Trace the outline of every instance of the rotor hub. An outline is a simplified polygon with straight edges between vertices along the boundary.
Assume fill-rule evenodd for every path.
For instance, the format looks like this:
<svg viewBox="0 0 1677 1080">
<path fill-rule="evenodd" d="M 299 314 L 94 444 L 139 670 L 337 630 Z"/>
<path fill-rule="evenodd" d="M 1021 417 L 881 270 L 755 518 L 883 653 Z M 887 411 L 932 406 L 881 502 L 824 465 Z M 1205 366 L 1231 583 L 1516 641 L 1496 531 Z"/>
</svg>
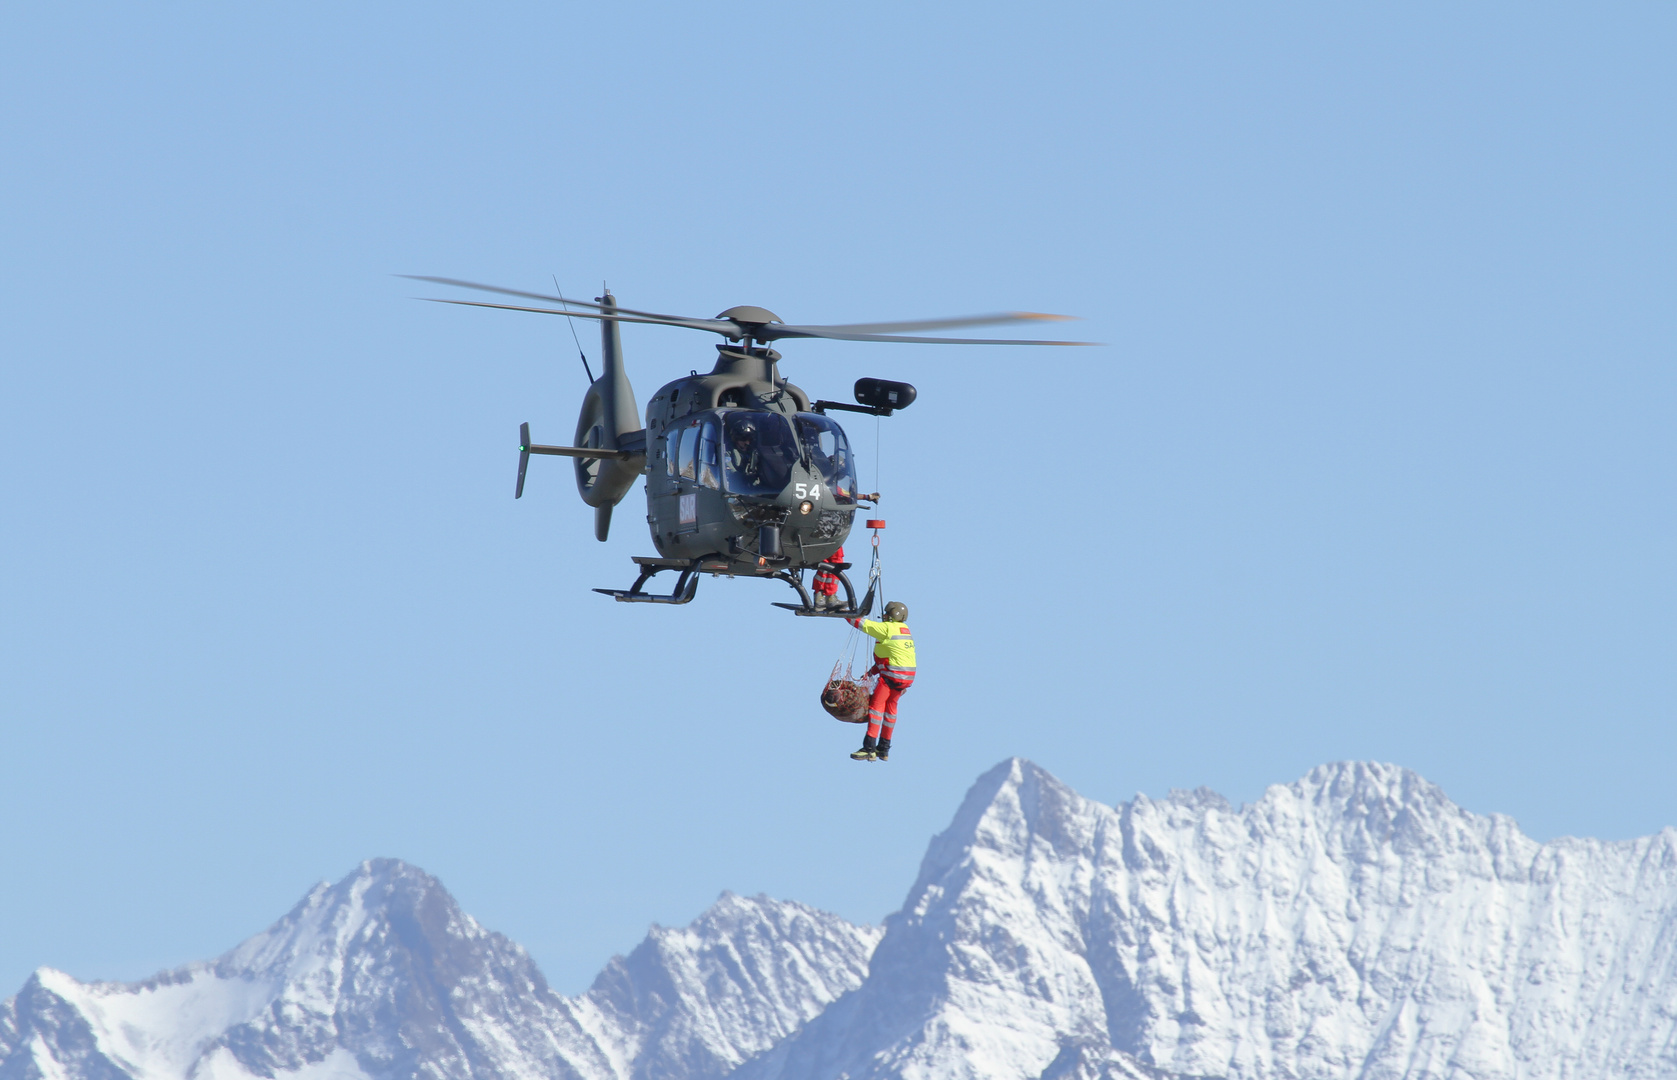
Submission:
<svg viewBox="0 0 1677 1080">
<path fill-rule="evenodd" d="M 729 319 L 744 325 L 763 325 L 783 322 L 779 317 L 767 309 L 755 306 L 743 305 L 729 308 L 715 317 L 722 319 Z"/>
</svg>

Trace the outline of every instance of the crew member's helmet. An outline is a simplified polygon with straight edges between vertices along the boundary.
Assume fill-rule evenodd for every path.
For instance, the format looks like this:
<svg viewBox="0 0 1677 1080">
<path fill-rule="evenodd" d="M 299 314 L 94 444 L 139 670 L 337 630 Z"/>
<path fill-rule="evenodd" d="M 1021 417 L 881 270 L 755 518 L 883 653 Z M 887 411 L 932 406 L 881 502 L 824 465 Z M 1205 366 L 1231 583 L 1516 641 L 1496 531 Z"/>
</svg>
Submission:
<svg viewBox="0 0 1677 1080">
<path fill-rule="evenodd" d="M 883 613 L 886 621 L 897 622 L 906 622 L 908 613 L 905 604 L 897 601 L 891 601 L 884 606 Z"/>
</svg>

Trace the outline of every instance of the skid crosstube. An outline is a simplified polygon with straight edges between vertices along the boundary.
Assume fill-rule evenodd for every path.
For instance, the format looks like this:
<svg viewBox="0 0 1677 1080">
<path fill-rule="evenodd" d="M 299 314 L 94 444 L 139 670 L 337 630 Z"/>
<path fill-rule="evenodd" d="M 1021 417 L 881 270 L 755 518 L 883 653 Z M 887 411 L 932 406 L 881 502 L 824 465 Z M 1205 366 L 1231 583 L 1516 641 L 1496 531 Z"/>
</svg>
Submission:
<svg viewBox="0 0 1677 1080">
<path fill-rule="evenodd" d="M 633 560 L 640 566 L 640 573 L 630 590 L 593 589 L 598 593 L 610 596 L 620 602 L 672 604 L 687 604 L 695 598 L 699 574 L 703 560 L 684 560 L 637 557 Z M 680 571 L 672 593 L 665 595 L 644 592 L 643 587 L 653 576 L 665 569 Z"/>
</svg>

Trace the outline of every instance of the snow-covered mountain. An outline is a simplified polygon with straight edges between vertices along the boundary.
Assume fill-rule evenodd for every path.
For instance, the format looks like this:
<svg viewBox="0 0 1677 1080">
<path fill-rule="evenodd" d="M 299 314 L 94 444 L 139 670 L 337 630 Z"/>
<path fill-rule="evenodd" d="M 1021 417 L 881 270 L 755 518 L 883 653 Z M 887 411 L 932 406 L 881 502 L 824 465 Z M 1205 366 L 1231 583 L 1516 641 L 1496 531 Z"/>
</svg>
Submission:
<svg viewBox="0 0 1677 1080">
<path fill-rule="evenodd" d="M 638 1080 L 708 1080 L 725 1076 L 749 1057 L 767 1050 L 861 983 L 883 928 L 857 925 L 800 904 L 725 894 L 691 926 L 678 930 L 656 927 L 629 956 L 614 958 L 574 1007 L 579 1016 L 598 1017 L 600 1029 L 610 1035 L 600 1042 L 621 1048 L 613 1075 Z"/>
<path fill-rule="evenodd" d="M 915 1078 L 1028 1078 L 1101 1067 L 1087 1049 L 1110 1046 L 1173 1072 L 1239 1078 L 1677 1078 L 1677 830 L 1622 844 L 1569 838 L 1541 845 L 1522 835 L 1510 818 L 1467 814 L 1421 777 L 1390 765 L 1327 765 L 1237 811 L 1206 790 L 1109 807 L 1082 798 L 1030 763 L 1014 759 L 979 779 L 947 832 L 934 840 L 902 912 L 892 916 L 863 986 L 738 1074 L 739 1080 Z"/>
<path fill-rule="evenodd" d="M 795 903 L 726 895 L 686 930 L 655 929 L 628 958 L 615 958 L 587 994 L 570 999 L 552 992 L 524 950 L 468 917 L 434 878 L 397 860 L 373 860 L 336 885 L 317 886 L 279 923 L 213 962 L 193 965 L 136 984 L 82 983 L 53 969 L 39 969 L 18 995 L 0 1007 L 0 1080 L 245 1080 L 256 1077 L 296 1080 L 651 1080 L 656 1077 L 719 1078 L 786 1035 L 860 982 L 880 932 Z"/>
<path fill-rule="evenodd" d="M 1328 765 L 1237 810 L 1206 790 L 1107 806 L 1082 798 L 1030 763 L 1013 759 L 982 777 L 928 853 L 904 907 L 881 928 L 859 927 L 796 903 L 725 895 L 687 929 L 655 928 L 630 956 L 615 958 L 581 997 L 554 994 L 522 949 L 467 917 L 435 879 L 398 861 L 370 861 L 340 883 L 318 887 L 278 924 L 222 957 L 134 984 L 84 983 L 44 968 L 0 1008 L 0 1080 L 967 1080 L 1171 1080 L 1178 1077 L 1535 1080 L 1677 1078 L 1677 830 L 1623 843 L 1568 839 L 1537 845 L 1505 818 L 1470 815 L 1417 775 L 1388 765 Z"/>
</svg>

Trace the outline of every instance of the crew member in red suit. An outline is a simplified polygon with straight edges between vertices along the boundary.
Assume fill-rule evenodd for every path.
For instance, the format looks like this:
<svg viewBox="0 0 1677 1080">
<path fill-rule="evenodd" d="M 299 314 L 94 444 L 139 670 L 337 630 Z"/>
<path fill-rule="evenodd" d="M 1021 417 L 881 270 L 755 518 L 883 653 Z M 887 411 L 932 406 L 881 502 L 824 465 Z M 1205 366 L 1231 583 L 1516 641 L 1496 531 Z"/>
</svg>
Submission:
<svg viewBox="0 0 1677 1080">
<path fill-rule="evenodd" d="M 826 571 L 818 571 L 814 576 L 812 589 L 814 607 L 818 610 L 831 606 L 837 607 L 836 595 L 839 587 L 838 579 L 834 573 Z M 834 564 L 842 562 L 844 558 L 843 548 L 839 547 L 824 561 Z"/>
</svg>

